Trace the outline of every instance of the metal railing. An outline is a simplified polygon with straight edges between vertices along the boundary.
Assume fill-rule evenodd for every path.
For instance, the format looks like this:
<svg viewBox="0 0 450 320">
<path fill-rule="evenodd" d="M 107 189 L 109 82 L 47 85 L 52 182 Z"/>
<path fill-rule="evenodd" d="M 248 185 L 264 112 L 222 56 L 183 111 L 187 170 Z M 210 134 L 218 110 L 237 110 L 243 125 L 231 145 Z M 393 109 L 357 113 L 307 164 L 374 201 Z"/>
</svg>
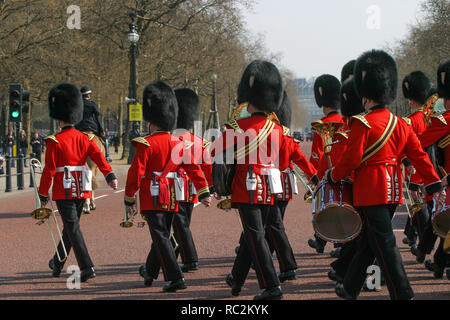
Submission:
<svg viewBox="0 0 450 320">
<path fill-rule="evenodd" d="M 17 157 L 11 157 L 7 155 L 5 158 L 5 164 L 6 170 L 5 175 L 0 175 L 0 178 L 6 178 L 5 188 L 5 192 L 12 192 L 13 188 L 12 187 L 12 183 L 13 177 L 17 177 L 16 181 L 18 190 L 25 190 L 25 176 L 29 174 L 29 187 L 32 188 L 34 187 L 33 179 L 32 178 L 31 171 L 32 169 L 30 164 L 29 171 L 25 172 L 24 167 L 24 161 L 33 159 L 33 154 L 29 157 L 25 157 L 24 155 L 20 155 Z M 11 170 L 12 166 L 11 165 L 13 161 L 16 161 L 17 168 L 16 173 L 12 173 Z"/>
</svg>

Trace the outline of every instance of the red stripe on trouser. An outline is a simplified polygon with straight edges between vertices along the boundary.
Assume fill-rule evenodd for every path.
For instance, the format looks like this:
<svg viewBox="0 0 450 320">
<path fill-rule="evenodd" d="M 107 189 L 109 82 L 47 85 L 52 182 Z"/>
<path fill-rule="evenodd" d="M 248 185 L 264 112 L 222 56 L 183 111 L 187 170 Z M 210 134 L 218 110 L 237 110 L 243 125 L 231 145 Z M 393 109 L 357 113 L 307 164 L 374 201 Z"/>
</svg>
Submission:
<svg viewBox="0 0 450 320">
<path fill-rule="evenodd" d="M 256 248 L 254 242 L 253 238 L 252 238 L 251 234 L 248 230 L 245 223 L 243 217 L 242 219 L 243 214 L 239 208 L 240 217 L 241 215 L 241 220 L 245 230 L 247 230 L 247 232 L 251 241 L 251 244 L 253 248 L 254 252 L 254 254 L 259 271 L 260 269 L 260 274 L 263 281 L 264 287 L 267 288 L 267 284 L 263 274 L 261 266 L 257 256 Z"/>
<path fill-rule="evenodd" d="M 285 267 L 285 263 L 284 263 L 282 255 L 281 255 L 279 250 L 278 247 L 276 240 L 273 234 L 273 230 L 271 228 L 270 231 L 272 238 L 275 249 L 276 253 L 277 251 L 277 256 L 280 264 L 280 268 L 284 270 L 286 269 Z"/>
<path fill-rule="evenodd" d="M 184 249 L 184 245 L 182 239 L 182 235 L 180 233 L 180 229 L 176 227 L 175 226 L 174 230 L 178 235 L 179 241 L 178 239 L 178 243 L 183 262 L 187 261 L 186 256 Z M 178 212 L 177 214 L 179 214 Z M 176 221 L 175 223 L 177 223 Z"/>
<path fill-rule="evenodd" d="M 158 237 L 153 234 L 155 233 L 151 230 L 152 237 L 155 244 L 156 250 L 158 254 L 160 259 L 160 263 L 162 268 L 165 280 L 167 281 L 168 279 L 166 268 L 159 246 Z"/>
<path fill-rule="evenodd" d="M 369 230 L 375 240 L 375 243 L 379 252 L 382 262 L 384 266 L 385 272 L 391 284 L 393 291 L 394 298 L 395 300 L 399 299 L 397 297 L 396 287 L 395 287 L 388 269 L 381 249 L 378 243 L 377 239 L 370 226 L 370 223 L 368 218 L 366 216 L 367 225 L 368 223 Z"/>
</svg>

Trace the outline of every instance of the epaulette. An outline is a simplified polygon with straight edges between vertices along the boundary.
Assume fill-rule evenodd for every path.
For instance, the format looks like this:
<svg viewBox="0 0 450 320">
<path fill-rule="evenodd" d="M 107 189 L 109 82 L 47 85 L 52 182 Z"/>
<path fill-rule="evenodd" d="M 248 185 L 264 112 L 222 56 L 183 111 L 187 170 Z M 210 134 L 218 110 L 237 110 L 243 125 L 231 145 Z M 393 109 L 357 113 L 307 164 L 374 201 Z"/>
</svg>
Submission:
<svg viewBox="0 0 450 320">
<path fill-rule="evenodd" d="M 370 129 L 371 129 L 371 127 L 366 118 L 365 119 L 365 115 L 367 115 L 367 113 L 364 113 L 362 114 L 351 117 L 360 121 L 367 127 Z"/>
<path fill-rule="evenodd" d="M 346 139 L 348 139 L 348 133 L 344 131 L 340 131 L 335 134 L 338 134 L 345 138 Z"/>
<path fill-rule="evenodd" d="M 211 145 L 211 142 L 207 140 L 203 139 L 203 146 L 202 147 L 203 149 L 206 148 Z"/>
<path fill-rule="evenodd" d="M 146 137 L 138 137 L 132 140 L 132 142 L 134 142 L 146 145 L 147 147 L 151 147 L 150 146 L 149 142 L 144 138 Z"/>
<path fill-rule="evenodd" d="M 432 115 L 431 118 L 435 118 L 442 122 L 445 125 L 447 125 L 447 123 L 443 115 L 441 114 L 436 113 Z"/>
<path fill-rule="evenodd" d="M 226 123 L 226 125 L 227 125 L 237 132 L 242 133 L 242 130 L 239 125 L 235 119 L 233 119 Z"/>
<path fill-rule="evenodd" d="M 84 133 L 84 134 L 88 136 L 89 140 L 90 141 L 91 141 L 95 138 L 95 134 L 91 133 L 82 132 Z"/>
<path fill-rule="evenodd" d="M 301 142 L 301 141 L 295 138 L 293 138 L 293 141 L 298 144 L 302 143 Z"/>
<path fill-rule="evenodd" d="M 412 124 L 412 122 L 410 118 L 406 117 L 402 117 L 402 118 L 410 127 Z"/>
<path fill-rule="evenodd" d="M 290 132 L 290 129 L 288 127 L 282 126 L 283 128 L 283 136 L 288 136 Z"/>
<path fill-rule="evenodd" d="M 311 125 L 313 127 L 317 125 L 323 124 L 323 121 L 321 120 L 316 120 L 318 121 L 313 121 Z"/>
<path fill-rule="evenodd" d="M 56 143 L 60 143 L 59 142 L 54 135 L 52 135 L 45 137 L 44 140 L 48 140 L 49 139 L 55 141 Z"/>
</svg>

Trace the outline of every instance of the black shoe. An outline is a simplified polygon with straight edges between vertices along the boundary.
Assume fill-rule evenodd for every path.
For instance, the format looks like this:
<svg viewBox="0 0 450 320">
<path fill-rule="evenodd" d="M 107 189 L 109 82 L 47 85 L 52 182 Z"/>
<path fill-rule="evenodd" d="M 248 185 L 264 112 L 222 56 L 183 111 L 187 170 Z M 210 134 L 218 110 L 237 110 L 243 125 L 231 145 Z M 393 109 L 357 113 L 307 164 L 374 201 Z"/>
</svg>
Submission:
<svg viewBox="0 0 450 320">
<path fill-rule="evenodd" d="M 443 277 L 444 271 L 445 270 L 439 267 L 435 264 L 434 265 L 434 271 L 433 273 L 435 278 L 438 279 L 442 279 Z"/>
<path fill-rule="evenodd" d="M 81 270 L 80 281 L 82 282 L 86 282 L 90 279 L 92 279 L 96 277 L 95 271 L 94 268 L 91 267 L 83 270 Z"/>
<path fill-rule="evenodd" d="M 324 246 L 322 246 L 314 239 L 309 239 L 308 242 L 308 244 L 311 248 L 316 249 L 316 252 L 321 254 L 322 253 L 324 252 Z"/>
<path fill-rule="evenodd" d="M 234 281 L 232 274 L 228 274 L 226 278 L 226 282 L 228 286 L 232 289 L 231 294 L 236 297 L 240 295 L 241 289 L 242 287 L 236 283 Z"/>
<path fill-rule="evenodd" d="M 163 291 L 166 292 L 175 292 L 178 290 L 183 290 L 187 288 L 184 278 L 181 278 L 181 279 L 174 281 L 173 281 L 169 284 L 163 287 Z"/>
<path fill-rule="evenodd" d="M 446 272 L 447 279 L 450 280 L 450 269 L 447 269 Z"/>
<path fill-rule="evenodd" d="M 426 255 L 426 254 L 421 251 L 415 243 L 412 247 L 411 245 L 411 252 L 415 257 L 416 255 L 416 261 L 419 263 L 424 263 L 424 262 Z"/>
<path fill-rule="evenodd" d="M 356 300 L 356 297 L 353 296 L 348 293 L 347 292 L 344 287 L 342 283 L 338 283 L 336 286 L 335 291 L 338 297 L 339 297 L 346 300 Z"/>
<path fill-rule="evenodd" d="M 416 239 L 413 239 L 406 237 L 404 238 L 403 238 L 402 242 L 404 242 L 402 243 L 410 246 L 410 247 L 414 245 L 415 243 L 416 245 Z"/>
<path fill-rule="evenodd" d="M 342 249 L 341 247 L 340 247 L 336 249 L 332 251 L 331 251 L 330 255 L 333 259 L 334 258 L 338 259 L 340 257 Z"/>
<path fill-rule="evenodd" d="M 198 266 L 198 262 L 192 262 L 194 263 L 190 263 L 184 264 L 181 268 L 181 270 L 185 273 L 191 271 L 195 271 L 199 269 Z"/>
<path fill-rule="evenodd" d="M 63 266 L 59 266 L 55 264 L 55 261 L 53 257 L 49 262 L 49 268 L 54 271 L 52 273 L 53 277 L 59 277 L 61 272 L 63 268 Z"/>
<path fill-rule="evenodd" d="M 139 269 L 139 272 L 140 276 L 144 278 L 144 285 L 148 287 L 152 286 L 153 280 L 153 279 L 147 272 L 146 267 L 145 265 L 141 265 Z"/>
<path fill-rule="evenodd" d="M 267 289 L 260 294 L 254 297 L 254 300 L 281 300 L 283 296 L 280 285 L 279 286 L 268 289 Z"/>
<path fill-rule="evenodd" d="M 286 281 L 292 280 L 296 280 L 296 271 L 294 270 L 290 270 L 285 272 L 280 273 L 279 277 L 279 281 L 282 283 L 284 283 Z"/>
<path fill-rule="evenodd" d="M 432 272 L 434 272 L 434 261 L 432 260 L 426 260 L 424 264 L 426 269 Z"/>
<path fill-rule="evenodd" d="M 329 271 L 328 276 L 329 279 L 336 282 L 341 283 L 343 282 L 343 278 L 339 275 L 338 276 L 337 272 L 333 269 Z"/>
</svg>

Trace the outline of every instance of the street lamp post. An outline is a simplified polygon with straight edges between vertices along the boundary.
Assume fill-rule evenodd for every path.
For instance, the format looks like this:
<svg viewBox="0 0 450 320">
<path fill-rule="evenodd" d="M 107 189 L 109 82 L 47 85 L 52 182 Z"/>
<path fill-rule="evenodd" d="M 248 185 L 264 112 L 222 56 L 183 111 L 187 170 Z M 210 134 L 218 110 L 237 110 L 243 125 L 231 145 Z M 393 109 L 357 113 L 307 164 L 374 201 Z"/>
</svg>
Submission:
<svg viewBox="0 0 450 320">
<path fill-rule="evenodd" d="M 131 19 L 129 26 L 130 29 L 128 34 L 128 38 L 131 44 L 130 47 L 130 75 L 128 108 L 130 104 L 137 104 L 137 72 L 136 68 L 137 48 L 137 44 L 139 40 L 139 35 L 137 30 L 137 26 L 135 22 L 136 15 L 133 11 L 129 15 Z M 140 122 L 134 120 L 131 127 L 133 131 L 130 134 L 130 140 L 134 139 L 135 137 L 140 135 Z M 135 150 L 133 146 L 130 146 L 130 153 L 128 159 L 128 164 L 131 164 L 134 156 Z"/>
<path fill-rule="evenodd" d="M 219 128 L 217 112 L 216 99 L 216 87 L 217 75 L 213 73 L 212 78 L 212 86 L 213 90 L 212 95 L 212 103 L 210 111 L 210 114 L 208 122 L 208 129 L 215 128 L 213 129 L 217 129 Z M 212 127 L 211 124 L 211 117 L 213 122 Z"/>
</svg>

